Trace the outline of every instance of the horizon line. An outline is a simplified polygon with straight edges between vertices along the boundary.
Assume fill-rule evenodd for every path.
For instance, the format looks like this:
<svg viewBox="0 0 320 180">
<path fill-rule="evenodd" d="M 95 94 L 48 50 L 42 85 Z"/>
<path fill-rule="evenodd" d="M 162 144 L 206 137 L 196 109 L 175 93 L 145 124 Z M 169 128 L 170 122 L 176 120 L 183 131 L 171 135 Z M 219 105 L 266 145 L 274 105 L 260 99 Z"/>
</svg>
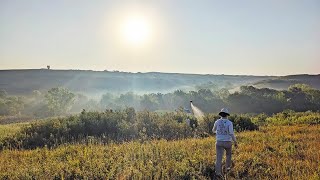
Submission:
<svg viewBox="0 0 320 180">
<path fill-rule="evenodd" d="M 22 69 L 24 68 L 18 69 L 13 69 L 8 68 L 10 69 L 0 69 L 0 71 L 14 71 L 33 70 L 39 70 L 58 71 L 85 71 L 100 72 L 119 73 L 126 73 L 139 74 L 139 73 L 143 74 L 152 73 L 171 74 L 176 74 L 195 75 L 207 75 L 226 76 L 247 76 L 270 77 L 281 77 L 299 75 L 320 75 L 320 72 L 319 74 L 315 73 L 299 73 L 295 74 L 275 75 L 264 75 L 244 74 L 216 74 L 204 73 L 200 73 L 180 72 L 175 72 L 155 71 L 131 71 L 111 70 L 103 70 L 83 69 L 62 69 L 56 68 L 58 69 L 36 68 L 28 68 Z"/>
</svg>

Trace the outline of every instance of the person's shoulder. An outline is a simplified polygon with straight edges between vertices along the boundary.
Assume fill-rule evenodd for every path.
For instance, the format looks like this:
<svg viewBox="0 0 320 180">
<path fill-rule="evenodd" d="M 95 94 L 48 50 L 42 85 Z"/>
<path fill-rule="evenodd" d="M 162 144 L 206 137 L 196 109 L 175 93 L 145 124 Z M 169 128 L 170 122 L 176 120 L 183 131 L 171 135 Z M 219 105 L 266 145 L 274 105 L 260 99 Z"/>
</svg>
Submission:
<svg viewBox="0 0 320 180">
<path fill-rule="evenodd" d="M 228 119 L 228 123 L 230 124 L 233 124 L 231 120 Z"/>
</svg>

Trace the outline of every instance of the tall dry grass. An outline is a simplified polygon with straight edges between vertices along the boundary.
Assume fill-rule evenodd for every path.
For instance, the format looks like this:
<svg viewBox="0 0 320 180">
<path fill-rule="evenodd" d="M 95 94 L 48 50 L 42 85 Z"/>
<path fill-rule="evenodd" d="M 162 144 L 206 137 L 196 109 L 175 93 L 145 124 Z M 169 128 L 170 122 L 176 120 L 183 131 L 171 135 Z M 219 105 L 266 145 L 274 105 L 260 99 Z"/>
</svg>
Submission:
<svg viewBox="0 0 320 180">
<path fill-rule="evenodd" d="M 142 143 L 138 142 L 129 142 L 121 144 L 111 144 L 107 146 L 96 144 L 85 144 L 63 145 L 51 150 L 44 148 L 32 150 L 5 150 L 0 152 L 0 179 L 208 179 L 213 178 L 215 153 L 214 145 L 215 139 L 212 137 L 202 139 L 189 139 L 173 141 L 169 141 L 161 140 Z M 228 179 L 320 179 L 320 126 L 299 125 L 301 126 L 285 126 L 263 127 L 260 131 L 244 132 L 237 134 L 239 145 L 239 149 L 233 149 L 233 156 L 234 166 Z"/>
</svg>

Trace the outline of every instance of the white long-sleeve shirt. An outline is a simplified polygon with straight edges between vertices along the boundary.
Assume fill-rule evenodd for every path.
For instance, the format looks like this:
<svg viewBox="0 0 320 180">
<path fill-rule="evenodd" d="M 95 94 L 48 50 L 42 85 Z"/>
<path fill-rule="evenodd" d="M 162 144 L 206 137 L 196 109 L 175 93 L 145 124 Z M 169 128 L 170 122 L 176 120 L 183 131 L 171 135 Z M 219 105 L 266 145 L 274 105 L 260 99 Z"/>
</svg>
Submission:
<svg viewBox="0 0 320 180">
<path fill-rule="evenodd" d="M 213 133 L 216 133 L 216 140 L 219 141 L 232 141 L 236 142 L 236 139 L 234 135 L 233 123 L 230 120 L 222 118 L 215 121 L 213 129 L 212 128 Z"/>
</svg>

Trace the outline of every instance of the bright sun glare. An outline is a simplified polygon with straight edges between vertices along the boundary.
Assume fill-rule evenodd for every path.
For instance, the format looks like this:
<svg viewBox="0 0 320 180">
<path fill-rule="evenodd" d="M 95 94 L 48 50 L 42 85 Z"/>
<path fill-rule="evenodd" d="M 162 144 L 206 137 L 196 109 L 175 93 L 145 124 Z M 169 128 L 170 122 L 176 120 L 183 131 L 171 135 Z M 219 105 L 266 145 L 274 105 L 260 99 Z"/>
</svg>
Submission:
<svg viewBox="0 0 320 180">
<path fill-rule="evenodd" d="M 146 20 L 142 17 L 131 17 L 125 21 L 123 26 L 122 29 L 122 33 L 124 37 L 125 41 L 131 44 L 136 46 L 141 45 L 147 41 L 150 35 L 150 27 Z"/>
</svg>

